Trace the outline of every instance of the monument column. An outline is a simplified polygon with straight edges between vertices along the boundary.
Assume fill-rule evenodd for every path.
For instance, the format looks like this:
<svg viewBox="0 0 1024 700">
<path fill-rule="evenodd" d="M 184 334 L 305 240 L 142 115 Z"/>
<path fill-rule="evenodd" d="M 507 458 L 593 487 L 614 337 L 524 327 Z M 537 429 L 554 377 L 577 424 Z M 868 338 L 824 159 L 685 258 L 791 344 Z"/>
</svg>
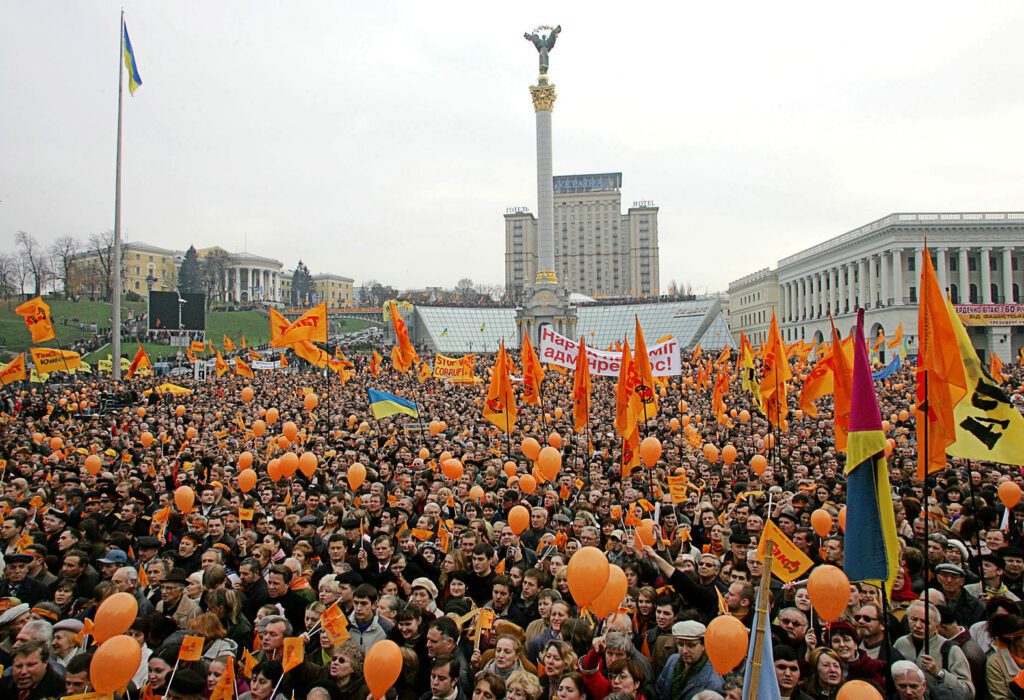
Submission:
<svg viewBox="0 0 1024 700">
<path fill-rule="evenodd" d="M 537 162 L 538 220 L 537 222 L 538 266 L 536 282 L 557 284 L 557 275 L 554 268 L 553 215 L 552 117 L 553 107 L 557 97 L 554 85 L 548 83 L 547 76 L 542 73 L 537 85 L 530 87 L 536 117 L 535 121 Z"/>
</svg>

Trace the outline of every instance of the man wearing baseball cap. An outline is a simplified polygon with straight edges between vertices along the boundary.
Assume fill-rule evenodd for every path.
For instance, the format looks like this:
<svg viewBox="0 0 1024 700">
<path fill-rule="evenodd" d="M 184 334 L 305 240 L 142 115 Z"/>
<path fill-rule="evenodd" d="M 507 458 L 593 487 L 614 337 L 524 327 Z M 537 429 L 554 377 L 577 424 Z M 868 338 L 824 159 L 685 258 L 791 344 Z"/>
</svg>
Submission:
<svg viewBox="0 0 1024 700">
<path fill-rule="evenodd" d="M 704 640 L 706 628 L 702 623 L 692 620 L 685 620 L 674 623 L 672 630 L 677 652 L 670 656 L 656 683 L 657 697 L 661 700 L 688 700 L 698 693 L 707 690 L 721 692 L 723 688 L 723 678 L 715 672 L 706 654 Z"/>
</svg>

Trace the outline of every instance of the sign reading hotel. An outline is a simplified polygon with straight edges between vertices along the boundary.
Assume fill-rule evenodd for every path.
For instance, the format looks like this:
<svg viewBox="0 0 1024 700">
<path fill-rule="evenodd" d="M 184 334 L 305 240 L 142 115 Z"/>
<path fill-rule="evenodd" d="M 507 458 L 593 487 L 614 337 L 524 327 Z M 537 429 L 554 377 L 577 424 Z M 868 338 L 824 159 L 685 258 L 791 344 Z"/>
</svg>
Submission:
<svg viewBox="0 0 1024 700">
<path fill-rule="evenodd" d="M 955 306 L 956 312 L 965 326 L 1024 326 L 1024 304 L 962 304 Z"/>
<path fill-rule="evenodd" d="M 539 361 L 571 369 L 575 367 L 578 353 L 578 343 L 557 333 L 548 326 L 542 326 Z M 674 337 L 665 342 L 649 347 L 648 352 L 653 375 L 658 376 L 680 375 L 682 370 L 681 359 L 681 347 Z M 621 352 L 605 351 L 587 347 L 587 356 L 591 374 L 601 376 L 617 377 L 619 373 Z"/>
</svg>

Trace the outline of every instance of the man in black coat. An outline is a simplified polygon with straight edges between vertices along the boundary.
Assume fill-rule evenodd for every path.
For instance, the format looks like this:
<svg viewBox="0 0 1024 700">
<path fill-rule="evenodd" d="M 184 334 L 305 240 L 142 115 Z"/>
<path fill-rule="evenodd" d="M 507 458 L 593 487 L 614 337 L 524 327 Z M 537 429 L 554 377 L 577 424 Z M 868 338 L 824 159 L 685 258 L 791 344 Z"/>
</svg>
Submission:
<svg viewBox="0 0 1024 700">
<path fill-rule="evenodd" d="M 0 597 L 12 597 L 33 606 L 43 600 L 49 600 L 49 589 L 44 583 L 28 575 L 28 566 L 33 560 L 32 555 L 19 553 L 5 555 L 4 581 L 0 585 Z"/>
</svg>

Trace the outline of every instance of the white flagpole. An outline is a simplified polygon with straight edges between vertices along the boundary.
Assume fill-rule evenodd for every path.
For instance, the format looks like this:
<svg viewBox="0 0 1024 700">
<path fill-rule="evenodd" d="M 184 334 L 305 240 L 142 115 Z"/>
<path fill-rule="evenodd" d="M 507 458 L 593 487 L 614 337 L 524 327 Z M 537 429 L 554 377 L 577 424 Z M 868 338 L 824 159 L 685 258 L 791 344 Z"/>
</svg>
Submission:
<svg viewBox="0 0 1024 700">
<path fill-rule="evenodd" d="M 112 288 L 112 353 L 113 357 L 112 376 L 115 382 L 121 379 L 120 359 L 121 355 L 121 297 L 122 291 L 121 268 L 121 183 L 122 161 L 121 155 L 122 139 L 122 120 L 124 57 L 124 14 L 122 9 L 121 16 L 118 60 L 119 74 L 116 151 L 114 233 L 112 259 L 110 265 L 110 272 L 113 281 Z"/>
</svg>

